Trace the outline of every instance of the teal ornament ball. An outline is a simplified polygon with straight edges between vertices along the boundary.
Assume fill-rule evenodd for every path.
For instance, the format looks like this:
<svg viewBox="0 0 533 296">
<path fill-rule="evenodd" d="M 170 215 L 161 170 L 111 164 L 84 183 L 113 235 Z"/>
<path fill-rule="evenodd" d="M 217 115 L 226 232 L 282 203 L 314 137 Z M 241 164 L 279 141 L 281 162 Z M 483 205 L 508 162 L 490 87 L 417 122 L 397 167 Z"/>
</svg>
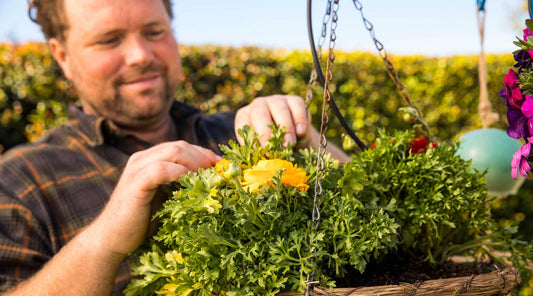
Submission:
<svg viewBox="0 0 533 296">
<path fill-rule="evenodd" d="M 458 153 L 465 160 L 472 160 L 472 166 L 482 172 L 488 170 L 485 178 L 487 185 L 489 195 L 502 196 L 515 195 L 525 179 L 519 176 L 517 180 L 513 179 L 511 175 L 511 163 L 514 153 L 520 149 L 522 145 L 517 139 L 510 138 L 504 130 L 491 128 L 479 129 L 466 133 L 460 137 L 461 144 Z"/>
</svg>

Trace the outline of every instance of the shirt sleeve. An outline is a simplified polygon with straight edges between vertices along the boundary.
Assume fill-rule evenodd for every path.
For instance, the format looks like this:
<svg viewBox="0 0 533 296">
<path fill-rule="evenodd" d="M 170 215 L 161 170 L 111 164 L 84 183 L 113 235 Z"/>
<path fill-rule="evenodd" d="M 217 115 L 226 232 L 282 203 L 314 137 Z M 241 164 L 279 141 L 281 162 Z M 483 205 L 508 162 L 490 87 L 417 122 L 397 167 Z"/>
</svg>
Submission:
<svg viewBox="0 0 533 296">
<path fill-rule="evenodd" d="M 46 238 L 46 232 L 42 226 L 42 221 L 38 221 L 35 215 L 35 207 L 39 207 L 39 201 L 31 199 L 32 192 L 36 189 L 30 178 L 24 177 L 20 170 L 16 169 L 9 164 L 4 163 L 0 168 L 0 291 L 4 291 L 13 286 L 30 277 L 36 272 L 51 258 L 50 243 Z M 25 201 L 35 201 L 31 206 L 26 205 Z"/>
</svg>

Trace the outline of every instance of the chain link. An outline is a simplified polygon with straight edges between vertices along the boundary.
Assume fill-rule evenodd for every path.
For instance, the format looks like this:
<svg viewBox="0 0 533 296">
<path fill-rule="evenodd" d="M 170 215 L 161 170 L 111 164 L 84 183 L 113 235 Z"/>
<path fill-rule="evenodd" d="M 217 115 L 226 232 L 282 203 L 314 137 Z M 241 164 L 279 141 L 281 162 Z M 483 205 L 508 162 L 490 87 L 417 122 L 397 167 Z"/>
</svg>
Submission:
<svg viewBox="0 0 533 296">
<path fill-rule="evenodd" d="M 373 24 L 365 17 L 363 10 L 363 6 L 359 0 L 353 0 L 354 5 L 356 9 L 360 12 L 365 28 L 369 32 L 372 39 L 380 57 L 381 57 L 384 63 L 389 75 L 392 79 L 397 88 L 398 91 L 403 100 L 411 107 L 413 107 L 409 97 L 408 89 L 402 84 L 399 78 L 396 70 L 393 65 L 388 58 L 387 54 L 382 43 L 376 38 Z"/>
<path fill-rule="evenodd" d="M 330 21 L 331 15 L 332 4 L 332 0 L 328 0 L 327 3 L 325 12 L 322 21 L 321 33 L 318 42 L 318 49 L 317 49 L 319 60 L 321 57 L 321 50 L 325 41 L 327 34 L 327 27 Z M 318 77 L 318 74 L 315 67 L 313 67 L 311 73 L 307 91 L 306 96 L 306 105 L 309 106 L 312 101 L 313 97 L 313 87 Z"/>
<path fill-rule="evenodd" d="M 329 89 L 329 85 L 333 77 L 332 70 L 335 58 L 334 50 L 336 38 L 336 34 L 335 31 L 337 27 L 339 0 L 334 0 L 332 4 L 329 0 L 326 14 L 331 13 L 331 21 L 329 47 L 323 98 L 321 116 L 320 139 L 317 155 L 317 161 L 316 174 L 312 215 L 312 225 L 315 231 L 318 229 L 320 221 L 320 205 L 323 191 L 322 182 L 326 168 L 325 161 L 325 157 L 327 145 L 327 139 L 325 135 L 328 127 L 329 119 L 328 113 L 329 111 L 329 102 L 331 99 L 331 93 Z M 314 279 L 315 270 L 312 270 L 307 276 L 305 296 L 309 296 L 312 285 L 316 283 Z M 325 35 L 325 31 L 324 28 L 328 25 L 324 20 L 322 34 Z M 314 246 L 312 252 L 316 251 Z M 329 21 L 329 16 L 326 20 Z"/>
<path fill-rule="evenodd" d="M 431 141 L 431 137 L 429 127 L 425 121 L 423 120 L 420 112 L 418 108 L 413 105 L 410 99 L 408 90 L 401 82 L 399 78 L 398 73 L 388 58 L 387 54 L 382 43 L 376 38 L 373 24 L 366 18 L 363 11 L 363 7 L 362 3 L 358 0 L 352 0 L 355 7 L 360 13 L 363 22 L 366 29 L 369 33 L 379 54 L 383 61 L 388 74 L 391 78 L 395 85 L 400 96 L 405 102 L 408 106 L 416 110 L 417 116 L 417 121 L 422 124 L 427 136 L 428 140 Z"/>
</svg>

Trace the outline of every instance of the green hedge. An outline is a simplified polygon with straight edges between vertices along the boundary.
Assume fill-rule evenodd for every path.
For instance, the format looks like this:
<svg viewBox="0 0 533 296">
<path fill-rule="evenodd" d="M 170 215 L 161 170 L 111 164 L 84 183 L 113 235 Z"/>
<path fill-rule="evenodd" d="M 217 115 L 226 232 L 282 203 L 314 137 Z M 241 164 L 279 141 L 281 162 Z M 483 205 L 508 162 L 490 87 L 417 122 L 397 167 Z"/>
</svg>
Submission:
<svg viewBox="0 0 533 296">
<path fill-rule="evenodd" d="M 198 106 L 207 112 L 235 109 L 256 97 L 277 93 L 285 93 L 305 96 L 312 67 L 311 56 L 308 51 L 269 50 L 253 47 L 238 48 L 211 46 L 200 47 L 190 46 L 181 46 L 184 81 L 177 97 Z M 0 144 L 6 149 L 16 144 L 37 138 L 47 129 L 65 120 L 65 103 L 76 101 L 74 92 L 51 57 L 46 45 L 41 43 L 29 43 L 18 45 L 5 43 L 0 45 L 0 119 L 2 126 L 0 133 Z M 413 104 L 419 108 L 435 136 L 441 140 L 450 140 L 465 131 L 481 127 L 477 113 L 479 90 L 477 56 L 459 56 L 439 58 L 430 58 L 423 56 L 391 56 L 392 62 L 399 72 L 400 79 L 409 91 Z M 334 98 L 350 124 L 365 143 L 372 143 L 379 127 L 390 129 L 407 127 L 397 114 L 397 108 L 405 105 L 401 99 L 379 56 L 362 52 L 345 53 L 337 51 L 333 74 L 332 92 Z M 493 127 L 505 127 L 505 104 L 497 95 L 503 84 L 503 77 L 513 63 L 512 55 L 487 55 L 489 94 L 494 110 L 501 114 L 502 120 Z M 309 107 L 312 113 L 315 126 L 319 126 L 322 97 L 322 88 L 315 84 L 313 99 Z M 334 143 L 340 143 L 342 130 L 337 119 L 330 119 L 328 136 Z"/>
<path fill-rule="evenodd" d="M 200 103 L 203 109 L 209 112 L 221 108 L 235 107 L 257 96 L 281 92 L 305 96 L 310 73 L 312 66 L 310 53 L 306 51 L 297 51 L 267 50 L 254 48 L 187 47 L 182 49 L 184 69 L 186 81 L 180 92 L 181 97 L 192 103 Z M 393 56 L 392 62 L 398 70 L 402 83 L 408 88 L 413 104 L 419 108 L 437 138 L 443 140 L 452 139 L 462 132 L 480 127 L 481 123 L 476 111 L 479 98 L 478 65 L 477 56 L 460 56 L 441 58 L 430 58 L 422 56 Z M 398 94 L 394 84 L 389 77 L 379 56 L 368 53 L 356 52 L 352 53 L 337 53 L 333 73 L 332 92 L 337 103 L 352 127 L 367 144 L 374 140 L 377 128 L 381 127 L 392 129 L 406 126 L 397 114 L 397 108 L 405 105 Z M 497 95 L 503 85 L 503 77 L 513 64 L 512 55 L 487 55 L 488 83 L 490 97 L 494 111 L 500 113 L 502 120 L 493 127 L 505 128 L 505 104 Z M 319 121 L 322 98 L 322 89 L 318 85 L 314 90 L 314 99 L 310 106 L 315 126 L 319 126 Z M 342 131 L 337 120 L 333 119 L 330 123 L 328 137 L 339 144 Z"/>
</svg>

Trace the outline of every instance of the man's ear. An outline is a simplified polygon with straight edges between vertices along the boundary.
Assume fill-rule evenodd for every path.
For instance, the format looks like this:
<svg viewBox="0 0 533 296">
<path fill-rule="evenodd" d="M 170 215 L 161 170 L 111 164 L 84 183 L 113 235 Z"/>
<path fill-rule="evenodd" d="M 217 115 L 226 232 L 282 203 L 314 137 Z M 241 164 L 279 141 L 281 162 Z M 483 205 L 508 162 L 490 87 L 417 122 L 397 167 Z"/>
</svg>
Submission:
<svg viewBox="0 0 533 296">
<path fill-rule="evenodd" d="M 52 54 L 54 58 L 57 62 L 63 71 L 64 74 L 67 79 L 71 80 L 72 74 L 70 68 L 70 60 L 67 53 L 64 43 L 60 42 L 57 38 L 50 38 L 48 41 L 49 46 Z"/>
</svg>

